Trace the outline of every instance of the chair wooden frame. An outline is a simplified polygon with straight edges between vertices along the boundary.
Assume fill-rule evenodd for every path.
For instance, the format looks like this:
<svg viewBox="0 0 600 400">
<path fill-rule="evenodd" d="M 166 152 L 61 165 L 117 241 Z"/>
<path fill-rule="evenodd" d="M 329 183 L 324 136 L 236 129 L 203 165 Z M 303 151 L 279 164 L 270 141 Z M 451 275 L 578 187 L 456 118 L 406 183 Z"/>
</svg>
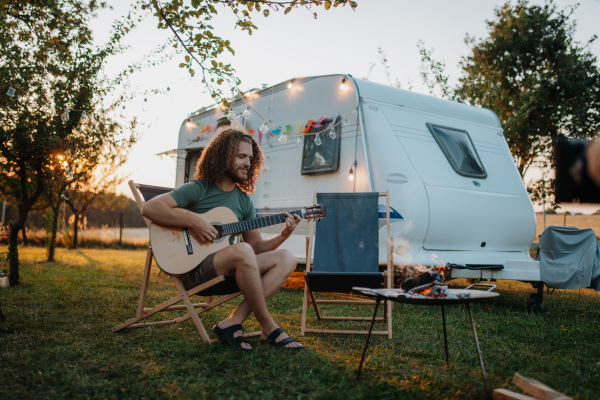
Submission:
<svg viewBox="0 0 600 400">
<path fill-rule="evenodd" d="M 206 296 L 205 302 L 195 303 L 191 301 L 190 296 L 194 295 L 224 282 L 226 278 L 222 275 L 189 290 L 185 290 L 181 278 L 176 275 L 170 275 L 177 291 L 177 295 L 153 307 L 145 307 L 152 264 L 154 258 L 151 245 L 149 245 L 147 251 L 139 298 L 135 317 L 129 319 L 111 328 L 113 333 L 128 328 L 135 328 L 156 325 L 178 324 L 191 318 L 203 341 L 210 344 L 219 340 L 210 338 L 201 320 L 199 315 L 240 295 L 242 292 L 231 293 L 215 299 L 211 296 Z M 172 189 L 147 185 L 143 185 L 130 180 L 129 185 L 140 211 L 145 201 L 141 194 L 144 189 L 167 192 Z M 175 318 L 158 321 L 144 322 L 143 320 L 160 312 L 169 311 L 180 311 L 187 310 L 187 314 Z M 150 220 L 144 218 L 146 224 L 150 228 Z M 252 336 L 256 334 L 251 333 L 244 336 Z M 184 305 L 175 305 L 181 301 Z"/>
<path fill-rule="evenodd" d="M 371 321 L 372 317 L 364 317 L 352 316 L 344 317 L 326 316 L 319 308 L 319 304 L 358 305 L 370 305 L 375 306 L 375 300 L 361 300 L 355 295 L 353 299 L 347 300 L 317 299 L 314 292 L 309 290 L 307 281 L 305 281 L 301 328 L 301 335 L 303 336 L 307 333 L 355 334 L 369 334 L 369 330 L 329 329 L 325 329 L 307 328 L 307 310 L 312 304 L 318 320 L 359 321 Z M 387 238 L 386 243 L 387 247 L 386 251 L 387 259 L 386 268 L 383 272 L 384 284 L 386 288 L 392 288 L 393 280 L 393 245 L 394 239 L 391 235 L 390 226 L 390 218 L 389 191 L 378 193 L 380 197 L 385 197 L 386 209 L 386 228 Z M 378 331 L 372 331 L 371 334 L 386 335 L 391 339 L 392 337 L 392 313 L 393 303 L 390 301 L 384 301 L 384 317 L 376 317 L 376 321 L 387 320 L 387 329 Z M 306 267 L 305 275 L 312 270 L 313 262 L 313 252 L 315 233 L 315 222 L 311 220 L 309 228 L 309 236 L 307 240 Z M 316 204 L 317 198 L 317 192 L 313 193 L 313 204 Z"/>
</svg>

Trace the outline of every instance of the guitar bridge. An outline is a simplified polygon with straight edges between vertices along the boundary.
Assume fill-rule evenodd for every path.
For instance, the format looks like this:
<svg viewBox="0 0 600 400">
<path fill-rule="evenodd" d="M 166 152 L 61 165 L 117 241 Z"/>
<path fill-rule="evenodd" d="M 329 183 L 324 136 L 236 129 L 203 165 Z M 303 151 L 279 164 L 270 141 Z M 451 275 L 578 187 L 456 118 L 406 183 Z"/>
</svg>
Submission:
<svg viewBox="0 0 600 400">
<path fill-rule="evenodd" d="M 191 243 L 190 236 L 189 232 L 187 228 L 183 228 L 183 235 L 184 241 L 186 248 L 188 256 L 189 255 L 193 254 L 193 248 Z"/>
</svg>

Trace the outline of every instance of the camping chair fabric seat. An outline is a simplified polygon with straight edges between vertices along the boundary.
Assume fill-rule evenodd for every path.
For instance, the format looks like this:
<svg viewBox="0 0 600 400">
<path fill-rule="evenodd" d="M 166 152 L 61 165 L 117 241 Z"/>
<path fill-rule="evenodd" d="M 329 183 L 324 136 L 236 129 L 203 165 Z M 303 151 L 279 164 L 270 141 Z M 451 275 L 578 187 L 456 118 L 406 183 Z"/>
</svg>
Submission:
<svg viewBox="0 0 600 400">
<path fill-rule="evenodd" d="M 195 295 L 204 296 L 227 295 L 233 293 L 241 291 L 240 290 L 235 280 L 236 279 L 232 277 L 224 276 L 225 280 L 217 284 L 199 292 Z"/>
<path fill-rule="evenodd" d="M 315 292 L 328 292 L 347 293 L 351 292 L 353 287 L 358 287 L 379 288 L 382 286 L 384 277 L 382 272 L 372 272 L 368 273 L 354 272 L 307 272 L 305 277 L 309 290 Z"/>
</svg>

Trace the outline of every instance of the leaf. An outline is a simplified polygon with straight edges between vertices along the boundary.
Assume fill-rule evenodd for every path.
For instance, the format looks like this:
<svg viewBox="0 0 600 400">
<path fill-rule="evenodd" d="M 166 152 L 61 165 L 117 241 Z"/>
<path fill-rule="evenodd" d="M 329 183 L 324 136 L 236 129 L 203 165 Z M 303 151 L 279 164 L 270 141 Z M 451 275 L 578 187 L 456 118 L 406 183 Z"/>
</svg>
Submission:
<svg viewBox="0 0 600 400">
<path fill-rule="evenodd" d="M 327 0 L 324 2 L 324 6 L 326 10 L 329 10 L 330 9 L 332 4 L 331 1 Z"/>
<path fill-rule="evenodd" d="M 184 63 L 180 63 L 179 66 L 179 68 L 185 68 L 186 66 L 186 64 Z"/>
<path fill-rule="evenodd" d="M 290 6 L 291 7 L 287 7 L 284 12 L 284 16 L 285 15 L 292 11 L 292 7 Z"/>
<path fill-rule="evenodd" d="M 188 55 L 185 56 L 185 61 L 189 63 L 191 60 L 190 56 Z"/>
<path fill-rule="evenodd" d="M 215 60 L 211 60 L 211 64 L 214 65 L 212 66 L 216 68 L 218 65 L 218 64 Z"/>
</svg>

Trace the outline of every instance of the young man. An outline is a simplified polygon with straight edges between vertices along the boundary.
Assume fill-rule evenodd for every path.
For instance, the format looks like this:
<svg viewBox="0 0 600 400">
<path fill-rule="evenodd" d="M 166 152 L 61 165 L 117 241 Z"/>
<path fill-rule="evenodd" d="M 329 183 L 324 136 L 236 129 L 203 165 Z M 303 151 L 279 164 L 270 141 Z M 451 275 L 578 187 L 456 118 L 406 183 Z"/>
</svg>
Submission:
<svg viewBox="0 0 600 400">
<path fill-rule="evenodd" d="M 211 241 L 217 237 L 217 230 L 199 216 L 190 218 L 188 214 L 177 212 L 175 208 L 180 207 L 199 213 L 204 213 L 216 207 L 229 207 L 241 221 L 255 218 L 255 210 L 249 195 L 254 191 L 264 160 L 262 151 L 252 136 L 238 129 L 226 128 L 215 136 L 204 150 L 196 166 L 194 180 L 183 185 L 169 193 L 158 196 L 146 203 L 141 214 L 158 224 L 185 228 L 199 241 Z M 244 299 L 228 318 L 216 325 L 213 330 L 222 341 L 246 351 L 253 348 L 243 337 L 242 322 L 253 312 L 261 327 L 261 338 L 278 347 L 293 349 L 304 348 L 300 343 L 283 332 L 277 325 L 268 311 L 266 302 L 286 281 L 297 265 L 295 256 L 287 250 L 277 249 L 291 234 L 300 220 L 299 216 L 286 213 L 285 225 L 280 234 L 265 240 L 257 229 L 248 231 L 242 234 L 244 241 L 224 248 L 209 256 L 195 269 L 183 277 L 184 286 L 188 289 L 220 275 L 235 277 Z"/>
</svg>

